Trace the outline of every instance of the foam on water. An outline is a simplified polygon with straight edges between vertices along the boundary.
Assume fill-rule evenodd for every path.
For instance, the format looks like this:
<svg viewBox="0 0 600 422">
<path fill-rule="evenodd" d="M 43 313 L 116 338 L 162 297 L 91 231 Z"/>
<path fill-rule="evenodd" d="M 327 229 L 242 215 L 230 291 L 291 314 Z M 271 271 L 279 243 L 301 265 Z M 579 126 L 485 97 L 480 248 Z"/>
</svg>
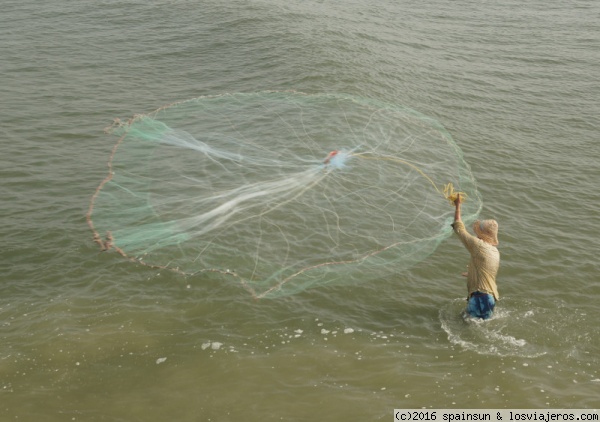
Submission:
<svg viewBox="0 0 600 422">
<path fill-rule="evenodd" d="M 355 359 L 362 360 L 362 348 L 366 345 L 395 345 L 398 347 L 410 347 L 405 344 L 399 333 L 392 332 L 376 331 L 364 328 L 346 326 L 342 323 L 334 322 L 324 322 L 316 318 L 315 320 L 305 325 L 301 328 L 289 326 L 271 329 L 264 332 L 240 339 L 234 339 L 228 338 L 224 335 L 222 340 L 218 341 L 210 340 L 202 341 L 199 346 L 200 350 L 211 354 L 220 353 L 241 353 L 245 355 L 268 355 L 283 349 L 288 351 L 290 347 L 301 350 L 307 347 L 325 350 L 333 347 L 340 356 L 351 354 Z"/>
<path fill-rule="evenodd" d="M 504 307 L 507 302 L 502 302 L 497 307 L 493 317 L 488 320 L 480 320 L 467 316 L 462 309 L 464 305 L 464 299 L 455 299 L 440 310 L 439 314 L 441 326 L 446 333 L 450 342 L 464 349 L 483 355 L 494 355 L 502 357 L 512 356 L 528 358 L 534 358 L 546 354 L 543 345 L 528 341 L 524 338 L 529 334 L 523 319 L 532 317 L 535 311 L 529 310 L 523 312 Z"/>
<path fill-rule="evenodd" d="M 6 0 L 0 14 L 2 93 L 2 131 L 0 225 L 2 273 L 0 287 L 0 384 L 2 420 L 119 420 L 128 421 L 265 420 L 293 418 L 299 420 L 388 420 L 393 407 L 431 407 L 432 396 L 439 407 L 536 408 L 597 408 L 600 391 L 600 297 L 597 253 L 600 247 L 597 207 L 599 200 L 597 64 L 600 60 L 597 1 L 559 2 L 464 2 L 447 0 L 392 2 L 340 2 L 204 1 L 201 8 L 188 1 L 119 2 Z M 101 131 L 114 117 L 147 110 L 173 100 L 202 95 L 290 89 L 314 93 L 343 93 L 408 105 L 440 121 L 455 138 L 477 178 L 484 203 L 482 218 L 496 218 L 500 224 L 502 263 L 499 284 L 501 297 L 493 320 L 478 323 L 461 318 L 464 303 L 462 285 L 449 285 L 448 272 L 460 272 L 469 257 L 456 238 L 449 239 L 412 275 L 362 284 L 360 288 L 314 289 L 288 299 L 253 302 L 233 287 L 198 277 L 184 279 L 119 262 L 93 245 L 83 217 L 92 190 L 106 173 L 105 162 L 113 143 L 106 143 Z M 333 161 L 331 176 L 353 171 L 358 159 L 345 160 Z M 322 159 L 330 148 L 313 155 Z"/>
</svg>

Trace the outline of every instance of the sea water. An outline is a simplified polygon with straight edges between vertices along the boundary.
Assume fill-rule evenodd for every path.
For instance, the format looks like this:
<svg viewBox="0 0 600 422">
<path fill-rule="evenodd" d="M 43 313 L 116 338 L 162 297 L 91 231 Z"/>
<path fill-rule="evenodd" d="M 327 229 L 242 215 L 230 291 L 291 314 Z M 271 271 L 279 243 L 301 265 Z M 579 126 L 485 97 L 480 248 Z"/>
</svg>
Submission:
<svg viewBox="0 0 600 422">
<path fill-rule="evenodd" d="M 0 173 L 0 239 L 0 412 L 2 420 L 61 421 L 391 420 L 393 408 L 597 408 L 600 403 L 600 309 L 598 204 L 600 85 L 598 81 L 600 3 L 595 1 L 551 2 L 411 1 L 196 1 L 188 0 L 43 2 L 6 0 L 0 15 Z M 464 317 L 466 249 L 452 236 L 412 271 L 357 285 L 311 289 L 287 298 L 256 301 L 236 285 L 146 268 L 98 248 L 84 219 L 90 198 L 107 172 L 106 164 L 115 140 L 102 132 L 116 118 L 126 119 L 173 102 L 203 95 L 291 89 L 311 93 L 344 93 L 408 106 L 441 122 L 457 142 L 471 166 L 484 202 L 482 217 L 499 220 L 501 265 L 498 283 L 501 296 L 494 318 L 482 323 Z"/>
</svg>

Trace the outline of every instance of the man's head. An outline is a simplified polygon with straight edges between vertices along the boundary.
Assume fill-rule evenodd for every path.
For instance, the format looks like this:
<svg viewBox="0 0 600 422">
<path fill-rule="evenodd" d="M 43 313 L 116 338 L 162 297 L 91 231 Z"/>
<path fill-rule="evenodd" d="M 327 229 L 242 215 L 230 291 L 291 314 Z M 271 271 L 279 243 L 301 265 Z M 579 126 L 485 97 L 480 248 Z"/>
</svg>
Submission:
<svg viewBox="0 0 600 422">
<path fill-rule="evenodd" d="M 473 226 L 473 229 L 477 237 L 482 240 L 494 246 L 498 245 L 498 240 L 497 236 L 498 232 L 498 223 L 494 220 L 476 220 Z"/>
</svg>

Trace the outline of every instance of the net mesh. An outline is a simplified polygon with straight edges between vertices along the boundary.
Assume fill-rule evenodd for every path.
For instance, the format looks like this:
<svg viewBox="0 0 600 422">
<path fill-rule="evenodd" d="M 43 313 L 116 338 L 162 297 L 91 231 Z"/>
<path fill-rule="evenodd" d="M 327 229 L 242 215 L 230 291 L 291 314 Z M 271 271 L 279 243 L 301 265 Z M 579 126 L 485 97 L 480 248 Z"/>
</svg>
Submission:
<svg viewBox="0 0 600 422">
<path fill-rule="evenodd" d="M 363 98 L 339 95 L 311 95 L 294 92 L 266 92 L 203 97 L 173 104 L 146 115 L 138 115 L 126 122 L 118 121 L 109 131 L 119 137 L 109 161 L 109 174 L 93 195 L 87 217 L 97 243 L 143 265 L 170 269 L 187 275 L 216 274 L 226 282 L 237 282 L 255 297 L 274 297 L 299 292 L 316 285 L 356 283 L 387 276 L 406 269 L 428 256 L 450 234 L 453 211 L 440 187 L 450 182 L 470 197 L 463 207 L 463 220 L 473 220 L 482 207 L 473 176 L 456 143 L 438 122 L 407 108 Z"/>
</svg>

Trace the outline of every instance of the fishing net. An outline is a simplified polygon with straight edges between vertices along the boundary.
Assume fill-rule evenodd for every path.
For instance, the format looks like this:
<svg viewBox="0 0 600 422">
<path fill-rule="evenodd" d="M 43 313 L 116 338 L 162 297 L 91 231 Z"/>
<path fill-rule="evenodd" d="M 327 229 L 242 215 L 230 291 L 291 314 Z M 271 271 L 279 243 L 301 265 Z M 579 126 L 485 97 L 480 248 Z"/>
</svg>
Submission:
<svg viewBox="0 0 600 422">
<path fill-rule="evenodd" d="M 470 198 L 463 204 L 463 220 L 474 220 L 482 205 L 470 170 L 455 142 L 439 123 L 410 109 L 363 98 L 340 95 L 311 95 L 294 92 L 264 92 L 203 97 L 169 105 L 147 115 L 137 115 L 126 122 L 116 121 L 109 131 L 119 137 L 109 161 L 109 174 L 93 195 L 87 217 L 97 243 L 104 249 L 112 249 L 138 263 L 158 268 L 167 268 L 190 276 L 211 275 L 240 284 L 255 297 L 273 297 L 300 292 L 312 286 L 363 282 L 402 271 L 427 257 L 450 233 L 454 209 L 448 201 L 455 197 L 454 185 Z"/>
</svg>

